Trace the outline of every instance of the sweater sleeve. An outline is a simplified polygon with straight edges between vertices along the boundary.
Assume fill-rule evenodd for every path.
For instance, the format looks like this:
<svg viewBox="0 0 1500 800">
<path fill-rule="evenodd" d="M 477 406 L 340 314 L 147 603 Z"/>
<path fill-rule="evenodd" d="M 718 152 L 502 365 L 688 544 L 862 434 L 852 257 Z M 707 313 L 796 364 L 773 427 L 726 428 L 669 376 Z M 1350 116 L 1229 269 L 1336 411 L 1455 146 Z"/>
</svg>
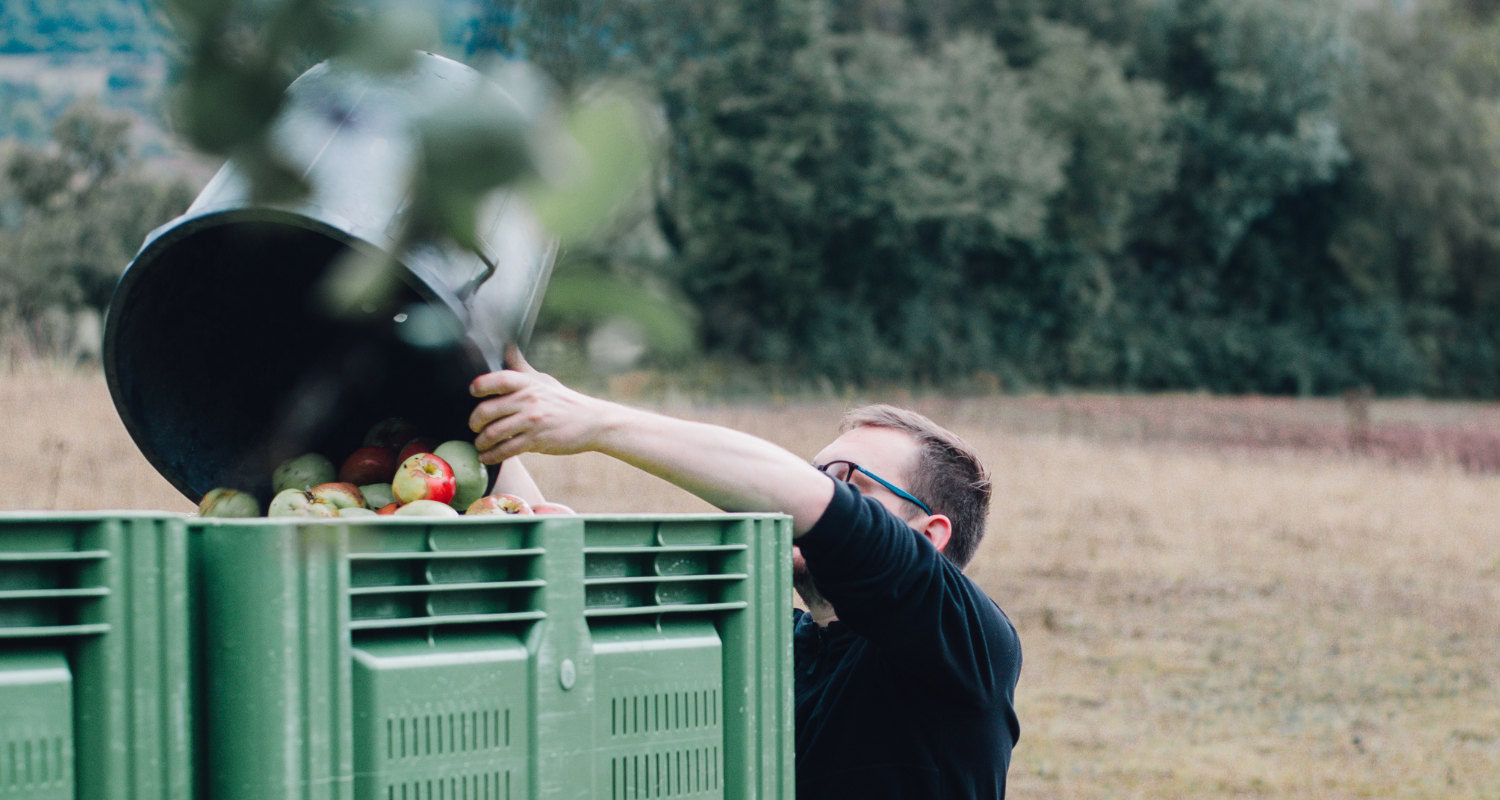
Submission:
<svg viewBox="0 0 1500 800">
<path fill-rule="evenodd" d="M 832 605 L 841 621 L 876 646 L 890 666 L 911 676 L 917 685 L 985 706 L 999 700 L 1012 705 L 1022 657 L 1015 629 L 996 604 L 925 538 L 875 500 L 839 482 L 827 510 L 813 528 L 796 540 L 817 588 Z"/>
</svg>

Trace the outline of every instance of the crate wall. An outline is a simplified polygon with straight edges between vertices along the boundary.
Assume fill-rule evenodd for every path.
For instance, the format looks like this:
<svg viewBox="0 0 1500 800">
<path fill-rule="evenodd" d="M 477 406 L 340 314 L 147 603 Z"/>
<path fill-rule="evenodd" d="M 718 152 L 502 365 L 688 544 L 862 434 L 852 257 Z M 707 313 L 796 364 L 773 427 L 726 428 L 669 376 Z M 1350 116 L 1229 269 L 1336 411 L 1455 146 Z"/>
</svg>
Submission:
<svg viewBox="0 0 1500 800">
<path fill-rule="evenodd" d="M 183 519 L 146 514 L 0 514 L 0 797 L 29 800 L 85 798 L 186 800 L 195 796 L 195 648 L 188 538 Z"/>
<path fill-rule="evenodd" d="M 215 797 L 353 798 L 357 800 L 511 800 L 515 798 L 789 798 L 792 792 L 789 531 L 786 518 L 740 515 L 686 517 L 546 516 L 445 521 L 381 520 L 355 525 L 258 521 L 198 522 L 203 560 L 204 634 L 217 650 L 205 658 L 209 729 L 242 731 L 256 746 L 209 737 L 206 763 Z M 269 769 L 260 755 L 267 751 L 287 755 Z"/>
<path fill-rule="evenodd" d="M 745 515 L 490 518 L 442 521 L 381 519 L 361 524 L 272 520 L 189 520 L 171 515 L 0 515 L 0 797 L 26 800 L 112 799 L 507 800 L 514 798 L 791 798 L 792 786 L 789 524 L 785 517 Z"/>
</svg>

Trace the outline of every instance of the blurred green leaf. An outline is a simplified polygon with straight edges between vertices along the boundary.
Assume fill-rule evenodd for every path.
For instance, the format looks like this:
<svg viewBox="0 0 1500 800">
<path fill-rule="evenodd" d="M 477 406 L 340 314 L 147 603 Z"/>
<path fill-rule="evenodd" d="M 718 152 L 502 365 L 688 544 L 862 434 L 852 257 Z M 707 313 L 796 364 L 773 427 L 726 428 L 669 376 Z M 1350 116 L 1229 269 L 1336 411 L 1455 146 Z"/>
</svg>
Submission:
<svg viewBox="0 0 1500 800">
<path fill-rule="evenodd" d="M 339 58 L 354 67 L 376 74 L 389 74 L 398 73 L 411 67 L 416 51 L 432 51 L 438 47 L 440 38 L 437 21 L 429 10 L 414 2 L 391 2 L 378 6 L 369 17 L 353 25 L 346 34 L 345 46 L 340 49 Z"/>
<path fill-rule="evenodd" d="M 562 175 L 552 182 L 535 184 L 528 193 L 547 228 L 566 241 L 579 238 L 597 229 L 621 206 L 641 189 L 649 168 L 649 149 L 643 104 L 633 96 L 617 88 L 597 92 L 581 101 L 570 113 L 566 127 L 577 147 Z"/>
<path fill-rule="evenodd" d="M 333 266 L 320 285 L 321 301 L 325 309 L 334 316 L 347 318 L 386 313 L 390 311 L 395 290 L 400 282 L 400 265 L 394 255 L 370 248 L 357 248 L 346 251 Z"/>
<path fill-rule="evenodd" d="M 691 311 L 682 305 L 668 301 L 638 285 L 606 272 L 588 270 L 554 275 L 544 301 L 542 314 L 548 326 L 570 325 L 590 327 L 613 318 L 628 318 L 642 328 L 653 351 L 666 358 L 679 358 L 692 352 L 696 343 Z"/>
<path fill-rule="evenodd" d="M 262 145 L 263 137 L 282 105 L 284 82 L 268 65 L 239 66 L 211 57 L 206 57 L 189 65 L 178 91 L 179 113 L 182 129 L 194 146 L 208 153 L 227 155 Z"/>
</svg>

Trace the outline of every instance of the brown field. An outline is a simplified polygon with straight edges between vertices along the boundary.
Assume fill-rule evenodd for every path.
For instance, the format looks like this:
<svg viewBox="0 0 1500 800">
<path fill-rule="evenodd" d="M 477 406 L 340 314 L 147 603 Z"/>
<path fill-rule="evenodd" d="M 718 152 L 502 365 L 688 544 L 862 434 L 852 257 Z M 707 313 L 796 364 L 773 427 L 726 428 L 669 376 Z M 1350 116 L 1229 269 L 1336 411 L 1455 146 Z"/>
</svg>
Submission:
<svg viewBox="0 0 1500 800">
<path fill-rule="evenodd" d="M 1301 415 L 1314 427 L 1342 426 L 1340 403 L 1286 401 L 1268 418 L 1257 400 L 1143 399 L 1093 398 L 1093 407 L 1127 408 L 1114 415 L 1057 411 L 1062 401 L 990 400 L 925 402 L 918 405 L 974 442 L 996 475 L 996 498 L 989 537 L 970 572 L 1010 615 L 1021 633 L 1026 661 L 1016 700 L 1024 731 L 1010 773 L 1017 798 L 1345 797 L 1500 798 L 1500 476 L 1466 471 L 1439 447 L 1414 460 L 1372 449 L 1306 446 L 1282 434 Z M 0 411 L 15 466 L 0 509 L 191 508 L 142 459 L 118 422 L 101 379 L 22 371 L 0 377 Z M 553 497 L 585 511 L 688 511 L 706 507 L 685 493 L 599 456 L 526 458 Z M 672 407 L 673 413 L 744 428 L 810 456 L 831 436 L 842 405 Z M 1494 406 L 1376 402 L 1368 408 L 1372 426 L 1387 420 L 1419 427 L 1430 442 L 1456 429 L 1481 439 L 1493 433 Z M 1129 415 L 1160 415 L 1168 433 L 1129 432 Z M 1213 434 L 1216 425 L 1262 430 L 1260 442 Z"/>
</svg>

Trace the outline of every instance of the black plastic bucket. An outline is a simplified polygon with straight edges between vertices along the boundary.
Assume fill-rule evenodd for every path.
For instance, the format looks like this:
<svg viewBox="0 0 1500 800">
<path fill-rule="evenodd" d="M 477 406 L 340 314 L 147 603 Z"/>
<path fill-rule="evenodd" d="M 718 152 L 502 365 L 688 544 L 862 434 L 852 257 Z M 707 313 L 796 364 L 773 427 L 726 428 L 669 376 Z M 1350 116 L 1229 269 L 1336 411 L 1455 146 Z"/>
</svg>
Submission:
<svg viewBox="0 0 1500 800">
<path fill-rule="evenodd" d="M 318 289 L 330 268 L 351 248 L 389 249 L 406 200 L 403 194 L 414 158 L 413 121 L 475 90 L 502 92 L 471 68 L 438 56 L 422 53 L 411 73 L 379 80 L 319 64 L 293 83 L 271 139 L 288 163 L 303 170 L 315 191 L 303 200 L 283 205 L 254 205 L 233 160 L 226 164 L 182 216 L 152 232 L 120 281 L 106 321 L 103 362 L 112 398 L 128 431 L 150 462 L 193 502 L 217 485 L 247 490 L 268 502 L 271 473 L 282 459 L 319 451 L 337 464 L 359 446 L 368 427 L 387 416 L 406 416 L 426 435 L 442 440 L 473 438 L 466 421 L 475 404 L 466 387 L 475 375 L 500 368 L 504 344 L 528 337 L 553 264 L 555 245 L 520 198 L 497 193 L 480 222 L 481 253 L 432 247 L 403 257 L 399 296 L 390 313 L 345 319 L 325 312 Z"/>
</svg>

